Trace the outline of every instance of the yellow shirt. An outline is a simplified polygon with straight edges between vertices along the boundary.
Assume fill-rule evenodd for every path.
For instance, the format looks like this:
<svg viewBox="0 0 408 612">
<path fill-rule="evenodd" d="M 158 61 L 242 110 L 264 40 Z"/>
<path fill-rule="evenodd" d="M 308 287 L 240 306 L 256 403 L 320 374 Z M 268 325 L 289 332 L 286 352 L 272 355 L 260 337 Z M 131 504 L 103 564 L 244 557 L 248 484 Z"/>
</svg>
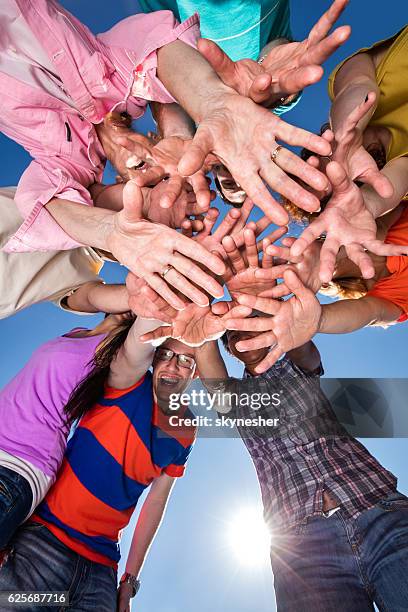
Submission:
<svg viewBox="0 0 408 612">
<path fill-rule="evenodd" d="M 337 72 L 344 63 L 353 56 L 370 50 L 388 41 L 393 41 L 380 63 L 376 69 L 376 78 L 380 93 L 377 108 L 370 122 L 370 126 L 387 128 L 391 134 L 391 141 L 386 156 L 387 162 L 408 155 L 408 26 L 407 26 L 395 36 L 375 44 L 371 47 L 361 49 L 338 65 L 329 77 L 328 90 L 332 101 L 334 97 L 334 83 Z"/>
</svg>

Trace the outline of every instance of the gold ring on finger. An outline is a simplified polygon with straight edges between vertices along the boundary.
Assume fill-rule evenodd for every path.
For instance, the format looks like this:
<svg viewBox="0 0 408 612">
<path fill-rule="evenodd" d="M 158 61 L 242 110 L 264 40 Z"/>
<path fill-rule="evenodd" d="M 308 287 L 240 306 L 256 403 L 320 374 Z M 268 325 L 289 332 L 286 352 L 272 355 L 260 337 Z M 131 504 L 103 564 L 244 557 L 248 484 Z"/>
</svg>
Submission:
<svg viewBox="0 0 408 612">
<path fill-rule="evenodd" d="M 165 277 L 172 268 L 172 266 L 171 265 L 167 265 L 164 269 L 161 274 L 161 276 L 164 280 Z"/>
<path fill-rule="evenodd" d="M 276 164 L 277 163 L 276 161 L 279 151 L 283 148 L 282 145 L 277 145 L 277 146 L 272 153 L 271 156 L 272 161 Z"/>
</svg>

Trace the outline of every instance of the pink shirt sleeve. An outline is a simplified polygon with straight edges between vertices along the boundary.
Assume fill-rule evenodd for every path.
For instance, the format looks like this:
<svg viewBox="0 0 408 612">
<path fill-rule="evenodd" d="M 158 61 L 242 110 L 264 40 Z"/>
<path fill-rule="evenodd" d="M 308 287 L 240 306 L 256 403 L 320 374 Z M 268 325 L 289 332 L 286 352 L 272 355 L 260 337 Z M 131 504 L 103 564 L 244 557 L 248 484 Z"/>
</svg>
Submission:
<svg viewBox="0 0 408 612">
<path fill-rule="evenodd" d="M 54 219 L 44 206 L 55 197 L 72 201 L 90 206 L 94 205 L 87 189 L 73 178 L 64 168 L 44 168 L 40 162 L 35 160 L 29 166 L 21 177 L 15 196 L 15 202 L 24 219 L 23 223 L 17 231 L 8 241 L 2 249 L 6 252 L 21 252 L 67 250 L 75 248 L 82 245 L 71 238 Z"/>
<path fill-rule="evenodd" d="M 199 14 L 192 15 L 180 25 L 171 11 L 157 11 L 149 14 L 137 14 L 121 21 L 110 30 L 97 36 L 98 40 L 104 44 L 111 55 L 115 65 L 119 69 L 122 62 L 123 76 L 130 72 L 129 88 L 128 92 L 130 96 L 142 98 L 146 100 L 164 103 L 171 103 L 176 101 L 157 77 L 157 50 L 170 43 L 179 40 L 195 48 L 200 35 Z M 133 63 L 129 71 L 129 66 L 125 66 L 123 53 L 124 49 L 130 52 L 126 59 L 131 59 Z"/>
</svg>

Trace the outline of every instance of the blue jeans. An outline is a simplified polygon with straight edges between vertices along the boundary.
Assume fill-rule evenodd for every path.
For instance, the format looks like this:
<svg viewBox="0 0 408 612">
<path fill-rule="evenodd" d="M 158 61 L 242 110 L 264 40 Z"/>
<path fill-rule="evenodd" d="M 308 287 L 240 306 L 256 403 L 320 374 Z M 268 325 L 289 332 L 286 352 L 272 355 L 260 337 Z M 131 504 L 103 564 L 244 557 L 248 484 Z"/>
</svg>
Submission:
<svg viewBox="0 0 408 612">
<path fill-rule="evenodd" d="M 17 607 L 20 612 L 34 612 L 43 611 L 56 612 L 69 609 L 70 612 L 88 612 L 94 610 L 100 612 L 116 612 L 116 601 L 117 575 L 115 569 L 86 559 L 66 546 L 44 526 L 37 523 L 28 523 L 19 529 L 11 543 L 11 551 L 0 572 L 0 591 L 34 591 L 49 592 L 64 591 L 69 593 L 69 607 L 34 606 L 29 604 Z M 16 606 L 2 607 L 1 611 L 16 611 Z"/>
<path fill-rule="evenodd" d="M 0 551 L 5 548 L 18 527 L 24 520 L 28 514 L 31 508 L 33 498 L 31 488 L 27 480 L 19 474 L 7 468 L 0 466 Z"/>
<path fill-rule="evenodd" d="M 306 524 L 300 525 L 285 535 L 272 537 L 271 557 L 278 612 L 374 612 L 374 601 L 381 612 L 406 612 L 408 608 L 408 497 L 395 493 L 352 520 L 344 518 L 341 509 L 328 518 L 321 516 L 311 518 Z"/>
</svg>

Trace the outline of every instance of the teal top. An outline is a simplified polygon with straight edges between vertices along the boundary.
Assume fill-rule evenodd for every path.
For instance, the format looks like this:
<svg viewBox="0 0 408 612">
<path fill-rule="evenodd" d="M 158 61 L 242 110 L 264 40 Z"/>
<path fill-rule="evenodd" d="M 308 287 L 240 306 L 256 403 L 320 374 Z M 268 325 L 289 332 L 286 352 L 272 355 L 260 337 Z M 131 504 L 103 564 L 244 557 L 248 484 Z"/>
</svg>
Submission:
<svg viewBox="0 0 408 612">
<path fill-rule="evenodd" d="M 215 41 L 228 55 L 234 61 L 245 58 L 258 60 L 262 49 L 270 41 L 279 38 L 292 39 L 290 24 L 290 13 L 289 0 L 138 0 L 143 12 L 151 12 L 159 10 L 171 10 L 181 22 L 196 12 L 200 14 L 201 36 Z M 299 101 L 299 95 L 292 104 L 275 108 L 273 112 L 278 115 L 291 109 Z"/>
<path fill-rule="evenodd" d="M 196 12 L 200 15 L 202 37 L 215 41 L 234 61 L 244 58 L 257 60 L 263 47 L 271 40 L 278 38 L 291 38 L 289 0 L 138 0 L 143 12 L 150 12 L 160 10 L 171 10 L 181 22 Z"/>
</svg>

